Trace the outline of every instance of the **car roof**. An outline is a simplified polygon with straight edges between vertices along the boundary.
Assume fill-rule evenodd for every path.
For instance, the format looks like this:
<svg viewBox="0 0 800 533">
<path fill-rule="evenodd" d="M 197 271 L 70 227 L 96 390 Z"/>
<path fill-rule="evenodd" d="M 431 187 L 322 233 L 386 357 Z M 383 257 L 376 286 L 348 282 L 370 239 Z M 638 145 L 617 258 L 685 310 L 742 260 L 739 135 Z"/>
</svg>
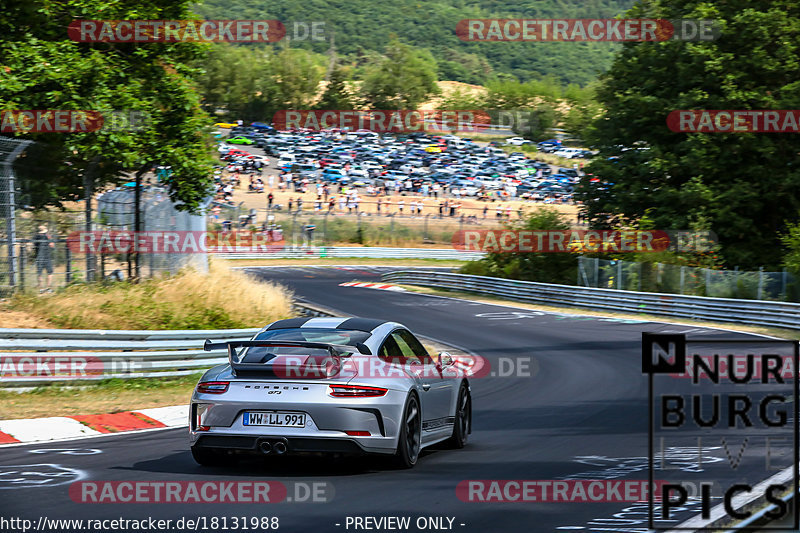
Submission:
<svg viewBox="0 0 800 533">
<path fill-rule="evenodd" d="M 389 322 L 384 320 L 356 317 L 299 317 L 294 318 L 279 320 L 270 324 L 262 331 L 282 329 L 314 328 L 329 329 L 336 329 L 353 330 L 367 332 L 371 332 L 377 328 Z"/>
</svg>

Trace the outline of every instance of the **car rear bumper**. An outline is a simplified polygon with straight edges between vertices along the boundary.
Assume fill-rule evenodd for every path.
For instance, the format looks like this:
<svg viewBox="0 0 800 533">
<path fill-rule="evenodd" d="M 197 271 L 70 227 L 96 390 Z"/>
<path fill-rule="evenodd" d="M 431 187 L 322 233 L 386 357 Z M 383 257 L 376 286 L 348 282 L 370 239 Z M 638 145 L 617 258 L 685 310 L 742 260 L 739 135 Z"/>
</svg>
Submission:
<svg viewBox="0 0 800 533">
<path fill-rule="evenodd" d="M 327 438 L 317 437 L 301 437 L 265 434 L 261 436 L 246 435 L 226 435 L 215 434 L 211 435 L 200 435 L 192 447 L 207 449 L 225 450 L 242 453 L 264 454 L 259 445 L 265 441 L 272 444 L 282 440 L 286 445 L 286 454 L 319 453 L 339 453 L 351 455 L 382 454 L 393 454 L 397 447 L 386 438 L 383 446 L 376 447 L 360 441 L 365 439 L 334 437 Z M 375 440 L 369 438 L 365 440 Z"/>
</svg>

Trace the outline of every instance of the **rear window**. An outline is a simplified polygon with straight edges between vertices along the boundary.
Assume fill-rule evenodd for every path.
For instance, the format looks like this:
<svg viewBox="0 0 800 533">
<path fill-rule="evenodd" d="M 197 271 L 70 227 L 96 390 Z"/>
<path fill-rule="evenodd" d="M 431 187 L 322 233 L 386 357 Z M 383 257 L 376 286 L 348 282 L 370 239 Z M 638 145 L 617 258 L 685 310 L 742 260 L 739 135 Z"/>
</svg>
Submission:
<svg viewBox="0 0 800 533">
<path fill-rule="evenodd" d="M 301 341 L 353 346 L 366 341 L 372 333 L 361 331 L 338 329 L 308 328 L 297 328 L 295 329 L 279 329 L 265 331 L 256 336 L 255 340 L 292 341 Z M 279 355 L 318 355 L 322 356 L 328 354 L 327 349 L 297 347 L 246 347 L 239 357 L 239 363 L 265 363 Z"/>
</svg>

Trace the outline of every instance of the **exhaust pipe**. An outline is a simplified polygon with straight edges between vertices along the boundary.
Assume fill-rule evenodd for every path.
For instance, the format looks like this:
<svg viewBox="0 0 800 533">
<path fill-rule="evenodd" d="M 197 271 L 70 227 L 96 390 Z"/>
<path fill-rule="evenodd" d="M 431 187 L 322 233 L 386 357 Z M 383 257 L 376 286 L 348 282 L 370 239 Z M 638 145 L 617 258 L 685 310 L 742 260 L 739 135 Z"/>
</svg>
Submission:
<svg viewBox="0 0 800 533">
<path fill-rule="evenodd" d="M 286 443 L 282 441 L 279 441 L 274 444 L 273 448 L 276 454 L 281 455 L 287 452 L 287 447 Z"/>
<path fill-rule="evenodd" d="M 266 455 L 271 453 L 273 449 L 273 447 L 269 441 L 261 441 L 258 446 L 259 449 L 262 453 Z"/>
</svg>

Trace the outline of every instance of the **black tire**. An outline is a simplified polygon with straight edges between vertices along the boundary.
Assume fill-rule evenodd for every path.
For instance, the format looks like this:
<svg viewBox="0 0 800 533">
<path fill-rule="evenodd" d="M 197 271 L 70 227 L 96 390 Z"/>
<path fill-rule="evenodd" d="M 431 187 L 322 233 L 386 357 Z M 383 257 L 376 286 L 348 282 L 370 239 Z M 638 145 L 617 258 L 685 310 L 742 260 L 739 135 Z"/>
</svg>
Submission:
<svg viewBox="0 0 800 533">
<path fill-rule="evenodd" d="M 419 401 L 416 395 L 412 393 L 407 398 L 401 421 L 400 434 L 397 449 L 392 462 L 396 467 L 407 469 L 412 468 L 417 462 L 421 448 L 421 439 L 422 415 Z"/>
<path fill-rule="evenodd" d="M 191 452 L 194 459 L 197 463 L 203 466 L 222 466 L 229 463 L 228 458 L 222 451 L 205 448 L 191 447 Z"/>
<path fill-rule="evenodd" d="M 471 395 L 466 384 L 462 382 L 458 394 L 455 412 L 453 434 L 446 442 L 446 446 L 457 449 L 461 449 L 467 444 L 468 436 L 471 432 L 472 415 L 471 404 Z"/>
</svg>

